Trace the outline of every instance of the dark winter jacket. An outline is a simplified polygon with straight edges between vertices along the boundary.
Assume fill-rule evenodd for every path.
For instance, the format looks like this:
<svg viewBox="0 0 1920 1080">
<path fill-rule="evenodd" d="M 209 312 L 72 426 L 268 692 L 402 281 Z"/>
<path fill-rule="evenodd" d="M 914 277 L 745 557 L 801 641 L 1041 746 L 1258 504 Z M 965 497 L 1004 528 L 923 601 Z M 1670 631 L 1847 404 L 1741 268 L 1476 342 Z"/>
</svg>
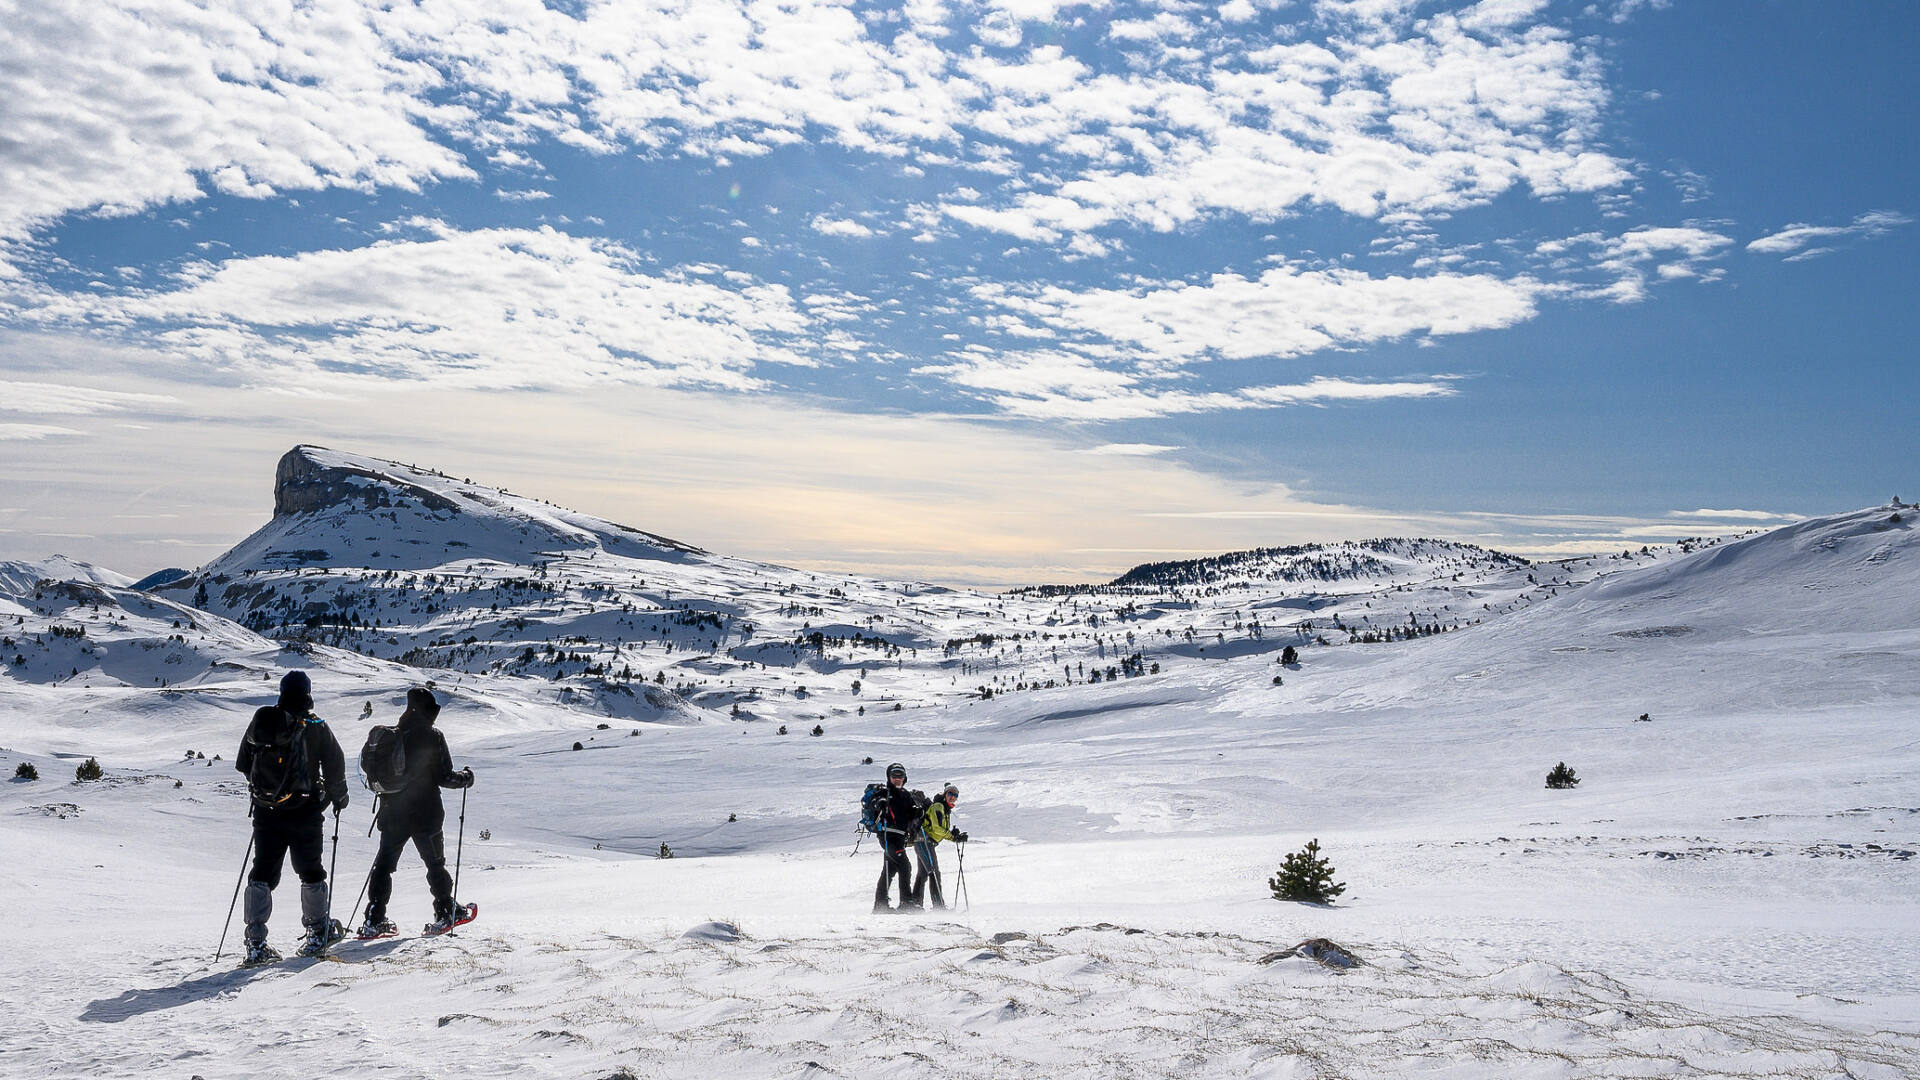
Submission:
<svg viewBox="0 0 1920 1080">
<path fill-rule="evenodd" d="M 264 803 L 256 794 L 255 803 L 259 812 L 286 815 L 318 813 L 327 805 L 347 796 L 343 751 L 325 722 L 316 718 L 296 719 L 281 705 L 258 708 L 252 719 L 235 758 L 235 768 L 244 775 L 251 774 L 257 755 L 273 752 L 273 744 L 283 736 L 289 724 L 298 724 L 305 741 L 306 775 L 294 781 L 295 794 L 271 805 Z"/>
<path fill-rule="evenodd" d="M 890 841 L 898 839 L 903 841 L 918 829 L 922 809 L 909 790 L 889 784 L 878 817 L 885 838 Z"/>
<path fill-rule="evenodd" d="M 402 831 L 410 834 L 440 830 L 444 823 L 444 809 L 439 788 L 465 788 L 471 783 L 470 774 L 454 771 L 444 736 L 433 726 L 432 719 L 423 718 L 410 710 L 396 724 L 404 748 L 406 782 L 399 792 L 381 795 L 377 820 L 381 831 Z"/>
</svg>

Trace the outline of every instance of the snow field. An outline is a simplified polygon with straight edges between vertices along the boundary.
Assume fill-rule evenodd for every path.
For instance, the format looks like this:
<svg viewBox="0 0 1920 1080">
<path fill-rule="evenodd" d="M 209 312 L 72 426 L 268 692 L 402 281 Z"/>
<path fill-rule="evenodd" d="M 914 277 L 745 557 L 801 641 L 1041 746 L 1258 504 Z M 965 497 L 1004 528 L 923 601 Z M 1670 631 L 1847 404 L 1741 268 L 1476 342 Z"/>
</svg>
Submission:
<svg viewBox="0 0 1920 1080">
<path fill-rule="evenodd" d="M 430 670 L 319 643 L 288 650 L 229 621 L 126 592 L 121 577 L 68 565 L 85 586 L 40 589 L 33 568 L 8 568 L 0 628 L 32 656 L 0 673 L 0 776 L 29 758 L 43 780 L 0 787 L 1 1074 L 45 1076 L 783 1076 L 1312 1077 L 1920 1077 L 1920 541 L 1877 507 L 1723 545 L 1548 566 L 1477 570 L 1439 547 L 1406 548 L 1379 581 L 1285 579 L 1297 564 L 1256 560 L 1181 596 L 994 597 L 761 566 L 693 551 L 537 503 L 411 469 L 398 488 L 364 460 L 336 454 L 329 476 L 378 505 L 281 518 L 225 558 L 237 620 L 268 594 L 302 620 L 366 592 L 379 566 L 423 568 L 439 581 L 382 577 L 378 629 L 320 624 L 342 643 L 437 650 Z M 338 958 L 241 973 L 210 961 L 247 835 L 243 783 L 229 763 L 248 716 L 291 666 L 312 670 L 319 707 L 352 759 L 369 725 L 394 721 L 407 686 L 434 678 L 456 763 L 475 768 L 460 889 L 482 918 L 449 938 L 343 945 Z M 892 759 L 907 762 L 913 787 L 959 784 L 971 911 L 913 917 L 868 915 L 879 857 L 871 841 L 848 859 L 857 793 Z M 1233 629 L 1257 605 L 1355 621 L 1485 609 L 1485 624 L 1416 640 L 1303 650 L 1296 668 L 1273 663 L 1292 634 Z M 1272 902 L 1264 882 L 1286 854 L 1315 836 L 1350 889 L 1329 909 Z M 1144 643 L 1160 674 L 1007 692 L 1056 645 L 1064 662 L 1107 665 Z M 551 639 L 599 664 L 626 655 L 687 689 L 652 700 L 573 661 L 518 661 L 522 648 Z M 368 793 L 357 785 L 341 831 L 337 910 L 344 914 L 371 858 Z M 795 646 L 799 634 L 894 632 L 920 645 L 882 664 L 868 645 Z M 410 852 L 400 866 L 393 916 L 410 935 L 427 917 L 427 888 Z M 1324 936 L 1366 961 L 1348 972 L 1274 955 Z M 653 638 L 635 620 L 673 618 L 679 604 L 725 617 Z M 291 949 L 298 905 L 289 870 L 277 895 L 274 940 Z M 537 560 L 553 589 L 511 604 L 489 582 L 531 575 Z M 1558 760 L 1584 779 L 1570 792 L 1541 786 Z M 104 782 L 71 781 L 87 755 L 108 767 Z M 352 562 L 372 538 L 384 563 Z"/>
</svg>

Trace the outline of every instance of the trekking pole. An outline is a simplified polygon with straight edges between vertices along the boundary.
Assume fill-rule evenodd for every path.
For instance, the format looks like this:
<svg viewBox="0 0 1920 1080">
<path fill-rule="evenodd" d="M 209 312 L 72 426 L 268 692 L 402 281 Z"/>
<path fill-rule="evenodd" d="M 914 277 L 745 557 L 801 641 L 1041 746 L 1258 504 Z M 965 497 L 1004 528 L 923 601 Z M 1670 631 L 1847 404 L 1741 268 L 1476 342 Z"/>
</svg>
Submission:
<svg viewBox="0 0 1920 1080">
<path fill-rule="evenodd" d="M 371 837 L 377 822 L 378 811 L 381 795 L 376 793 L 373 806 L 373 813 L 366 836 Z"/>
<path fill-rule="evenodd" d="M 242 861 L 240 873 L 236 880 L 236 884 L 227 917 L 223 925 L 223 930 L 214 960 L 217 964 L 224 950 L 224 941 L 229 931 L 232 915 L 237 905 L 237 900 L 254 844 L 254 838 L 250 827 L 250 836 L 248 845 Z"/>
<path fill-rule="evenodd" d="M 462 801 L 457 838 L 456 855 L 456 867 L 453 884 L 454 903 L 458 905 L 458 886 L 464 835 L 464 823 L 466 808 L 468 788 L 462 788 Z"/>
<path fill-rule="evenodd" d="M 331 903 L 336 884 L 340 813 L 337 808 L 334 815 L 335 819 L 331 847 L 331 854 L 327 882 L 327 905 L 324 925 L 330 938 L 332 931 Z"/>
<path fill-rule="evenodd" d="M 956 842 L 956 849 L 958 860 L 958 879 L 956 891 L 958 896 L 963 902 L 965 911 L 970 913 L 970 900 L 965 883 L 964 862 L 965 842 Z"/>
</svg>

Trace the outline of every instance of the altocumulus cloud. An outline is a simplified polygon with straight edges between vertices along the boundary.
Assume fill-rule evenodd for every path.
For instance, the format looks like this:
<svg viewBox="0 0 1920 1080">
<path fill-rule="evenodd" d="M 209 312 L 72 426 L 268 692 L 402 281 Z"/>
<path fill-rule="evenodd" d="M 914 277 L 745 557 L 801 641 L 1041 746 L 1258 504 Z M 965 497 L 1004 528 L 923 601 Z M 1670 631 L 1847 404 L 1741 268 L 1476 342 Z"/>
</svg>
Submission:
<svg viewBox="0 0 1920 1080">
<path fill-rule="evenodd" d="M 419 236 L 348 249 L 241 258 L 186 267 L 173 287 L 71 297 L 22 312 L 23 319 L 65 326 L 104 326 L 139 334 L 166 351 L 246 377 L 274 373 L 318 386 L 362 376 L 478 388 L 581 385 L 604 380 L 646 385 L 753 389 L 761 384 L 752 371 L 761 364 L 811 365 L 810 357 L 784 343 L 813 324 L 785 287 L 700 268 L 653 271 L 634 251 L 614 242 L 579 238 L 550 228 L 463 231 L 432 220 L 412 223 Z"/>
</svg>

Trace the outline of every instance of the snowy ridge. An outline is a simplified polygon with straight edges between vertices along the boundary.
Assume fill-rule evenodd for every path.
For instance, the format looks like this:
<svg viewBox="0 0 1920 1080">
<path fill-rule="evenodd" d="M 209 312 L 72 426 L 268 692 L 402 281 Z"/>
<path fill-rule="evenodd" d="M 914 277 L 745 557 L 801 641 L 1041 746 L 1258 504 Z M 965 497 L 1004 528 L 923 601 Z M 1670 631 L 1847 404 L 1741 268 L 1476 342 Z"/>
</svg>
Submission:
<svg viewBox="0 0 1920 1080">
<path fill-rule="evenodd" d="M 17 599 L 33 593 L 41 581 L 72 581 L 127 588 L 132 584 L 132 578 L 86 563 L 56 555 L 43 560 L 29 561 L 0 561 L 0 598 Z"/>
<path fill-rule="evenodd" d="M 1197 585 L 1247 589 L 1267 582 L 1364 582 L 1376 588 L 1415 583 L 1463 570 L 1510 569 L 1529 565 L 1527 560 L 1468 544 L 1421 538 L 1384 538 L 1331 544 L 1302 545 L 1235 552 L 1207 558 L 1142 564 L 1114 579 L 1112 587 Z"/>
</svg>

